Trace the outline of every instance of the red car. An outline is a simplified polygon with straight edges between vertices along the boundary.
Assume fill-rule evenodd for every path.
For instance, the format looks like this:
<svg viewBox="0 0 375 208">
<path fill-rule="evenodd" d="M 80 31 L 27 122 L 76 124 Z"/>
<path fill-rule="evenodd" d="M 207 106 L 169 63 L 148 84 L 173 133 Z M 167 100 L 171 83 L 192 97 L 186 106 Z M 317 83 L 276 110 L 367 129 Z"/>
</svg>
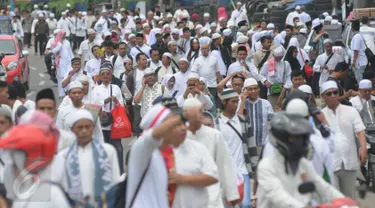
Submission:
<svg viewBox="0 0 375 208">
<path fill-rule="evenodd" d="M 21 81 L 25 86 L 26 90 L 30 89 L 29 88 L 29 71 L 30 73 L 29 65 L 27 57 L 28 55 L 28 51 L 22 51 L 22 47 L 21 43 L 15 36 L 11 35 L 0 35 L 0 53 L 3 53 L 5 56 L 1 63 L 6 67 L 7 73 L 7 82 L 10 83 L 16 80 Z"/>
</svg>

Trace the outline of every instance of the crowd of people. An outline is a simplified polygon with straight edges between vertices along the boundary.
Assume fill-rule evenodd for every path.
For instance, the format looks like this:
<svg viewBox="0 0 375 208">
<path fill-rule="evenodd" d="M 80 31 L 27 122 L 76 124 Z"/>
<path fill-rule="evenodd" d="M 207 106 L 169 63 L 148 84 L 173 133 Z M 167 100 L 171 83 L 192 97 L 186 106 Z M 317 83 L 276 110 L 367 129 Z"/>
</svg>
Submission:
<svg viewBox="0 0 375 208">
<path fill-rule="evenodd" d="M 356 172 L 367 163 L 366 122 L 361 118 L 372 107 L 375 75 L 370 69 L 373 57 L 368 55 L 369 50 L 375 53 L 375 28 L 371 28 L 369 17 L 350 20 L 354 35 L 349 47 L 352 51 L 349 63 L 344 54 L 335 53 L 332 49 L 337 44 L 324 29 L 324 25 L 348 24 L 339 22 L 337 17 L 324 13 L 313 20 L 302 5 L 297 5 L 285 20 L 285 28 L 278 28 L 271 22 L 260 20 L 249 22 L 241 2 L 236 2 L 234 11 L 229 16 L 223 7 L 218 8 L 218 16 L 191 14 L 182 5 L 174 13 L 162 12 L 158 6 L 144 14 L 122 8 L 102 12 L 96 15 L 91 11 L 75 11 L 69 3 L 58 22 L 46 4 L 41 11 L 37 4 L 31 13 L 24 11 L 21 18 L 19 13 L 8 11 L 3 14 L 11 16 L 14 33 L 26 47 L 35 46 L 35 53 L 53 61 L 56 72 L 47 65 L 51 78 L 56 77 L 58 88 L 58 96 L 49 88 L 39 90 L 34 101 L 27 98 L 24 86 L 16 81 L 9 84 L 0 80 L 0 191 L 5 206 L 20 207 L 72 207 L 77 203 L 84 207 L 167 208 L 209 208 L 242 207 L 273 208 L 312 207 L 312 202 L 325 203 L 346 196 L 355 200 Z M 298 187 L 305 182 L 314 182 L 318 197 L 300 193 Z M 310 31 L 314 31 L 311 53 L 307 53 L 303 48 Z M 110 195 L 115 186 L 117 195 Z"/>
</svg>

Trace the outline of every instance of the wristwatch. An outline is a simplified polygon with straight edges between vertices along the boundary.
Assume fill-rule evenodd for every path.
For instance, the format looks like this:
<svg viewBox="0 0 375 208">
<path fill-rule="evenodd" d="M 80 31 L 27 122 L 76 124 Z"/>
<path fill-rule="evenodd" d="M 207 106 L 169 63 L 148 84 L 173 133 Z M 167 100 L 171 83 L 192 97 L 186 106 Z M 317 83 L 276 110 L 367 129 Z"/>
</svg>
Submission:
<svg viewBox="0 0 375 208">
<path fill-rule="evenodd" d="M 180 118 L 183 124 L 184 123 L 188 122 L 188 120 L 184 117 L 183 113 L 184 112 L 180 113 Z"/>
</svg>

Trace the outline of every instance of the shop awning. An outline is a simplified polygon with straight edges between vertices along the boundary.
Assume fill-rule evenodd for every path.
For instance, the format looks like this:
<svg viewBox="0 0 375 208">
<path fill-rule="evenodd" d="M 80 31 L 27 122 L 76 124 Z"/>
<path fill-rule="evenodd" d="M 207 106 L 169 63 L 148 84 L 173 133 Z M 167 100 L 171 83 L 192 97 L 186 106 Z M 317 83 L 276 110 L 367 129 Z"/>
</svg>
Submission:
<svg viewBox="0 0 375 208">
<path fill-rule="evenodd" d="M 289 5 L 285 10 L 287 10 L 294 9 L 296 5 L 304 5 L 312 2 L 312 0 L 295 0 L 295 2 Z"/>
</svg>

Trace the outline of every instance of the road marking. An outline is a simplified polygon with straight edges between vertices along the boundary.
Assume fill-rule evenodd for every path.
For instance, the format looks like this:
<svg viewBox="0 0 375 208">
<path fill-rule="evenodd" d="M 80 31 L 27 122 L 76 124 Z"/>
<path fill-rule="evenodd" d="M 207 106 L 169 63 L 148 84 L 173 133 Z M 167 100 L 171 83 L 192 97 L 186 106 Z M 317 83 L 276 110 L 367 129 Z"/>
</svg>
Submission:
<svg viewBox="0 0 375 208">
<path fill-rule="evenodd" d="M 45 81 L 43 80 L 39 82 L 39 86 L 41 86 L 45 84 Z"/>
<path fill-rule="evenodd" d="M 30 69 L 35 71 L 38 70 L 34 67 L 30 67 Z"/>
<path fill-rule="evenodd" d="M 31 92 L 27 93 L 27 97 L 31 97 L 34 93 L 35 95 L 35 91 L 29 91 Z"/>
<path fill-rule="evenodd" d="M 39 73 L 39 75 L 42 79 L 43 78 L 46 76 L 42 73 Z"/>
</svg>

